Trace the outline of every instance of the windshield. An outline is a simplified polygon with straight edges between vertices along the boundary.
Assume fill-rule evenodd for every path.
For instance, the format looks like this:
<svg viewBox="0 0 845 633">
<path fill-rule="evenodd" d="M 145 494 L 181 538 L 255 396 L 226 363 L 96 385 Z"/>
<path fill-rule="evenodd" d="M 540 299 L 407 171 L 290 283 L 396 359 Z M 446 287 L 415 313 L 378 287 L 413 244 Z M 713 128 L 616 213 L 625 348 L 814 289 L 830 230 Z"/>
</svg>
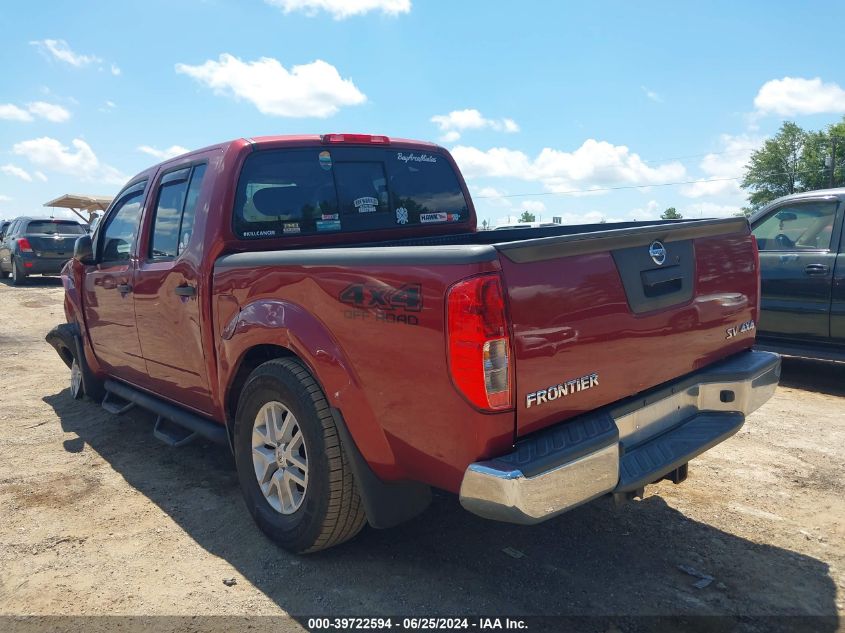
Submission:
<svg viewBox="0 0 845 633">
<path fill-rule="evenodd" d="M 27 233 L 32 234 L 46 234 L 79 235 L 84 234 L 85 230 L 80 224 L 71 221 L 67 222 L 55 221 L 32 221 L 28 224 Z"/>
<path fill-rule="evenodd" d="M 425 224 L 468 221 L 468 206 L 455 173 L 448 161 L 441 154 L 429 154 L 419 150 L 393 150 L 385 148 L 327 148 L 262 151 L 248 156 L 242 171 L 235 200 L 234 227 L 236 234 L 243 238 L 268 238 L 293 235 L 374 230 Z"/>
</svg>

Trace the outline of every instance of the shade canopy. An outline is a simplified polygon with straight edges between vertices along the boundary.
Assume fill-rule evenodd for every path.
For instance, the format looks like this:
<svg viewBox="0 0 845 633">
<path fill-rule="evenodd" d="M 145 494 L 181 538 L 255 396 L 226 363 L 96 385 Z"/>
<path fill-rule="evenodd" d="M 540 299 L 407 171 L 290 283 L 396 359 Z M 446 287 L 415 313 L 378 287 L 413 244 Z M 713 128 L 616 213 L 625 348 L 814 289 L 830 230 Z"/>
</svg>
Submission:
<svg viewBox="0 0 845 633">
<path fill-rule="evenodd" d="M 109 196 L 98 196 L 74 194 L 65 194 L 46 203 L 42 206 L 56 208 L 65 208 L 70 210 L 83 220 L 86 223 L 90 224 L 99 211 L 106 211 L 113 198 Z M 88 218 L 83 215 L 83 212 L 87 213 Z"/>
</svg>

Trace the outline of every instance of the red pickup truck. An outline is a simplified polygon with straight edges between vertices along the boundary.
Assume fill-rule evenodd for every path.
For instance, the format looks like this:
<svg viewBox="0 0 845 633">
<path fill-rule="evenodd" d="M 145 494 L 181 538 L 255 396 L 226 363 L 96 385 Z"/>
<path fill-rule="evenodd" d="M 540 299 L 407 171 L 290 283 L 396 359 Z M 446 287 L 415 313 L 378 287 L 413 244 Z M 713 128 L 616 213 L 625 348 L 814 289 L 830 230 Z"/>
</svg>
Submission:
<svg viewBox="0 0 845 633">
<path fill-rule="evenodd" d="M 201 436 L 231 446 L 246 504 L 261 529 L 284 547 L 299 553 L 320 550 L 351 538 L 366 524 L 388 528 L 423 511 L 434 487 L 458 494 L 466 510 L 496 520 L 533 524 L 603 495 L 630 497 L 661 478 L 683 481 L 689 460 L 738 431 L 748 414 L 772 396 L 781 371 L 777 355 L 752 351 L 759 299 L 758 253 L 745 219 L 635 223 L 478 231 L 472 200 L 451 155 L 438 145 L 377 136 L 331 135 L 241 139 L 186 154 L 141 172 L 119 193 L 93 236 L 80 237 L 64 273 L 66 321 L 46 337 L 71 369 L 71 394 L 92 398 L 117 415 L 137 405 L 157 414 L 154 436 L 175 447 Z"/>
</svg>

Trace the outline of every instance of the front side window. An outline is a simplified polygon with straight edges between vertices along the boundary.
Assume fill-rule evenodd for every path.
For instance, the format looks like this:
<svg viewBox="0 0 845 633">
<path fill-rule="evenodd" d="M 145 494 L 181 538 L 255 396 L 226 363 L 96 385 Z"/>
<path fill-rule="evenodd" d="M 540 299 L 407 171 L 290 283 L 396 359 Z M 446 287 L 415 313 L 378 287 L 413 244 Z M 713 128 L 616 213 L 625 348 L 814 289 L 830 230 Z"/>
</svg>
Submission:
<svg viewBox="0 0 845 633">
<path fill-rule="evenodd" d="M 101 260 L 107 262 L 128 261 L 137 238 L 144 190 L 142 186 L 128 191 L 117 204 L 114 210 L 109 217 L 103 231 Z"/>
<path fill-rule="evenodd" d="M 251 154 L 245 162 L 238 184 L 233 217 L 236 236 L 246 239 L 283 237 L 295 235 L 366 231 L 428 224 L 462 222 L 469 219 L 468 205 L 453 168 L 443 155 L 416 150 L 399 150 L 384 148 L 340 147 L 310 149 L 266 150 Z"/>
<path fill-rule="evenodd" d="M 754 226 L 752 230 L 761 251 L 825 250 L 830 248 L 832 233 L 837 205 L 836 201 L 811 201 L 811 202 L 788 204 L 777 209 Z"/>
</svg>

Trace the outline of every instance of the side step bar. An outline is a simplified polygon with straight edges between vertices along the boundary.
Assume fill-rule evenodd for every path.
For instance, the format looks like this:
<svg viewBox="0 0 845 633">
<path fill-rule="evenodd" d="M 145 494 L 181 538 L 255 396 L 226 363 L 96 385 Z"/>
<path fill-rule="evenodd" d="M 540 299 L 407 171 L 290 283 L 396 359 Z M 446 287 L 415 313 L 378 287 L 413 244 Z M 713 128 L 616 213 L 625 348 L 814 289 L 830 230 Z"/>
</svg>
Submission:
<svg viewBox="0 0 845 633">
<path fill-rule="evenodd" d="M 107 380 L 104 386 L 106 391 L 127 401 L 150 411 L 196 434 L 216 443 L 227 445 L 228 441 L 227 432 L 224 426 L 185 410 L 127 385 L 111 380 Z"/>
<path fill-rule="evenodd" d="M 101 405 L 102 408 L 113 415 L 120 416 L 126 413 L 135 407 L 135 403 L 118 397 L 120 401 L 113 399 L 116 397 L 114 393 L 107 391 Z"/>
</svg>

